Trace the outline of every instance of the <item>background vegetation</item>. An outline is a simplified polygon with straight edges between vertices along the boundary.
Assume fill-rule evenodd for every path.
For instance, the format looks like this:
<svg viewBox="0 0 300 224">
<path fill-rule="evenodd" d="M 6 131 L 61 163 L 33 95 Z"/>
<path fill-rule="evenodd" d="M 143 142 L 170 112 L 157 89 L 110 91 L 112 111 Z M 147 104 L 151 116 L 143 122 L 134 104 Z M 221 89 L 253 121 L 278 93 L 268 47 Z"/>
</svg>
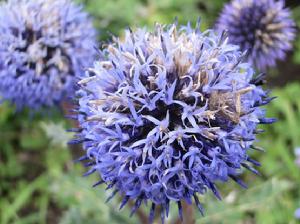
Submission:
<svg viewBox="0 0 300 224">
<path fill-rule="evenodd" d="M 91 188 L 96 179 L 95 175 L 84 179 L 81 175 L 85 169 L 79 164 L 72 162 L 83 153 L 78 147 L 68 148 L 66 143 L 73 135 L 64 131 L 72 125 L 64 116 L 62 111 L 56 110 L 42 112 L 40 115 L 32 115 L 27 110 L 17 115 L 8 104 L 2 104 L 0 108 L 0 223 L 4 224 L 13 223 L 23 224 L 40 223 L 59 223 L 63 224 L 84 223 L 110 223 L 114 224 L 125 223 L 141 223 L 149 208 L 144 207 L 137 215 L 129 219 L 129 208 L 121 212 L 117 211 L 118 198 L 109 203 L 104 203 L 108 194 L 103 187 Z M 218 201 L 210 194 L 201 198 L 206 211 L 203 218 L 196 212 L 197 223 L 265 223 L 269 224 L 298 223 L 293 213 L 300 205 L 300 167 L 295 163 L 296 157 L 294 151 L 300 144 L 300 37 L 295 42 L 294 51 L 290 53 L 287 61 L 278 64 L 278 68 L 269 71 L 269 88 L 273 89 L 272 94 L 279 98 L 266 107 L 269 114 L 280 119 L 277 123 L 268 127 L 265 133 L 260 136 L 260 145 L 266 149 L 265 153 L 256 152 L 254 156 L 263 164 L 260 170 L 262 177 L 254 176 L 248 172 L 244 174 L 245 181 L 249 186 L 248 190 L 242 189 L 232 182 L 219 187 L 223 197 L 223 201 Z M 171 23 L 177 15 L 180 23 L 195 22 L 200 15 L 202 19 L 202 29 L 212 27 L 225 1 L 221 0 L 84 0 L 78 0 L 94 18 L 96 27 L 99 31 L 99 41 L 107 41 L 112 33 L 116 35 L 122 34 L 122 30 L 128 26 L 134 27 L 147 25 L 152 26 L 154 22 Z M 300 26 L 300 3 L 292 0 L 286 2 L 292 9 L 296 22 Z"/>
</svg>

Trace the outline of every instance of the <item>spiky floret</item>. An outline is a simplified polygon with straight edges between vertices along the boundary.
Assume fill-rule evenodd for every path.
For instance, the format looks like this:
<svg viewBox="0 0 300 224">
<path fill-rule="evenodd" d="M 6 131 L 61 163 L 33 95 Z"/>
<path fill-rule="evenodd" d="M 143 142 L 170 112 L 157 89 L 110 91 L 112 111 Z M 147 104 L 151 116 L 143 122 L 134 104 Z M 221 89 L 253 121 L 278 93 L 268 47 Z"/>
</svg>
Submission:
<svg viewBox="0 0 300 224">
<path fill-rule="evenodd" d="M 26 106 L 36 110 L 42 106 L 51 106 L 59 102 L 65 96 L 74 92 L 74 76 L 82 74 L 83 68 L 91 65 L 93 61 L 93 49 L 95 42 L 96 33 L 92 26 L 92 22 L 86 13 L 82 11 L 82 7 L 74 4 L 69 0 L 10 0 L 0 5 L 0 59 L 1 63 L 0 70 L 0 93 L 3 99 L 11 101 L 19 110 Z"/>
<path fill-rule="evenodd" d="M 240 46 L 242 51 L 247 50 L 249 51 L 249 61 L 253 63 L 258 69 L 265 69 L 276 65 L 276 60 L 282 60 L 286 57 L 286 52 L 292 48 L 292 42 L 295 37 L 295 24 L 291 17 L 290 9 L 284 8 L 284 0 L 233 0 L 225 6 L 217 22 L 217 28 L 219 31 L 228 30 L 229 42 Z"/>
<path fill-rule="evenodd" d="M 193 198 L 201 213 L 203 209 L 196 194 L 203 194 L 209 189 L 219 198 L 221 198 L 215 185 L 217 181 L 225 182 L 231 178 L 244 187 L 243 183 L 237 176 L 243 166 L 256 174 L 257 172 L 250 164 L 259 165 L 246 154 L 250 147 L 256 148 L 253 144 L 255 140 L 256 128 L 259 123 L 270 123 L 274 120 L 265 118 L 264 112 L 260 107 L 271 100 L 260 86 L 263 81 L 263 76 L 253 77 L 254 73 L 250 65 L 242 62 L 244 55 L 238 50 L 238 46 L 228 44 L 225 35 L 218 36 L 212 31 L 200 32 L 198 26 L 194 30 L 188 25 L 178 29 L 177 25 L 164 26 L 157 24 L 154 32 L 149 32 L 144 29 L 126 30 L 124 40 L 114 39 L 113 43 L 103 47 L 100 60 L 95 62 L 94 67 L 89 69 L 89 76 L 79 81 L 80 89 L 77 93 L 78 101 L 78 117 L 80 128 L 73 143 L 82 143 L 87 155 L 79 159 L 88 161 L 86 165 L 91 167 L 87 175 L 97 171 L 103 179 L 96 184 L 106 183 L 109 188 L 114 188 L 113 196 L 118 192 L 125 198 L 121 204 L 122 208 L 130 198 L 136 201 L 132 213 L 145 201 L 152 201 L 150 217 L 152 221 L 156 205 L 160 205 L 162 219 L 168 214 L 170 201 L 177 202 L 181 214 L 181 201 L 192 202 Z"/>
</svg>

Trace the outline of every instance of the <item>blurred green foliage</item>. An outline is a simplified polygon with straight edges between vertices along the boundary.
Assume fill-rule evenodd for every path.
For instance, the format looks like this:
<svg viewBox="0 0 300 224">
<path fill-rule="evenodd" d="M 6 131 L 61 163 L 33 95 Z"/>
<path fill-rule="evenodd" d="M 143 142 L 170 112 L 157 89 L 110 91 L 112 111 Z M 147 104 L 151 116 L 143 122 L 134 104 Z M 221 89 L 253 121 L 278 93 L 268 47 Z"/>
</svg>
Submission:
<svg viewBox="0 0 300 224">
<path fill-rule="evenodd" d="M 178 17 L 179 24 L 187 24 L 187 21 L 196 22 L 198 17 L 200 17 L 202 21 L 202 27 L 206 29 L 213 25 L 224 3 L 224 0 L 214 0 L 210 1 L 204 0 L 109 0 L 78 0 L 76 1 L 82 3 L 86 6 L 86 10 L 92 15 L 95 20 L 95 25 L 99 31 L 101 39 L 105 39 L 112 34 L 117 35 L 121 34 L 125 27 L 146 26 L 153 26 L 154 22 L 166 23 L 168 24 L 174 21 L 175 17 Z"/>
<path fill-rule="evenodd" d="M 119 197 L 108 203 L 104 203 L 109 193 L 102 187 L 92 188 L 93 183 L 97 181 L 96 175 L 86 178 L 80 176 L 85 170 L 81 165 L 72 161 L 80 156 L 81 150 L 77 148 L 68 149 L 66 142 L 73 136 L 63 130 L 71 126 L 70 121 L 66 121 L 61 111 L 51 111 L 50 115 L 32 115 L 26 111 L 17 115 L 7 103 L 0 106 L 0 224 L 16 223 L 21 224 L 42 223 L 60 223 L 64 224 L 83 223 L 125 223 L 141 223 L 142 213 L 129 218 L 130 210 L 126 207 L 122 212 L 118 212 Z M 264 223 L 268 224 L 297 223 L 294 217 L 295 208 L 300 207 L 300 169 L 295 163 L 294 149 L 300 146 L 300 93 L 300 83 L 293 82 L 283 87 L 275 87 L 270 86 L 273 90 L 272 95 L 279 97 L 266 107 L 270 117 L 275 117 L 280 120 L 273 125 L 266 127 L 266 132 L 260 136 L 258 144 L 266 149 L 266 153 L 251 152 L 262 164 L 260 170 L 262 177 L 256 177 L 246 171 L 242 176 L 249 185 L 249 189 L 245 190 L 240 188 L 234 183 L 219 186 L 223 197 L 223 201 L 217 201 L 211 194 L 201 197 L 206 211 L 204 218 L 196 211 L 197 223 Z M 93 16 L 95 25 L 99 31 L 99 40 L 106 41 L 110 38 L 110 33 L 117 35 L 122 34 L 122 30 L 128 26 L 152 26 L 154 22 L 171 23 L 177 15 L 180 23 L 195 22 L 200 15 L 203 29 L 213 25 L 225 1 L 219 0 L 77 0 L 83 3 L 87 11 Z M 292 59 L 286 63 L 296 68 L 300 62 L 300 38 L 297 39 Z M 300 26 L 300 6 L 293 9 L 295 20 Z M 176 218 L 176 209 L 172 207 L 171 216 L 169 220 Z M 150 207 L 143 206 L 142 210 L 147 214 Z M 280 74 L 281 78 L 285 79 L 285 74 Z"/>
</svg>

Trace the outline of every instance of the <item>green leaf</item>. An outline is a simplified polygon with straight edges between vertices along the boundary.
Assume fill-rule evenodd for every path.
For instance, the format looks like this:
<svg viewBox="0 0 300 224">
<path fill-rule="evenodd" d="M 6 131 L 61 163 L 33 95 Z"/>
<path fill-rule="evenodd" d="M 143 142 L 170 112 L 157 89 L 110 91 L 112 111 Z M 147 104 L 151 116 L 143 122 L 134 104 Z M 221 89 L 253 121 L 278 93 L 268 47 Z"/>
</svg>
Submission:
<svg viewBox="0 0 300 224">
<path fill-rule="evenodd" d="M 17 212 L 27 203 L 34 192 L 41 187 L 43 183 L 46 179 L 42 176 L 37 178 L 34 181 L 27 185 L 23 187 L 17 192 L 15 197 L 11 204 L 8 206 L 2 207 L 1 210 L 2 215 L 1 222 L 3 224 L 9 223 L 11 220 L 18 217 Z"/>
<path fill-rule="evenodd" d="M 70 133 L 66 131 L 66 128 L 63 122 L 58 123 L 48 122 L 42 122 L 41 121 L 40 126 L 50 141 L 51 145 L 55 146 L 66 147 L 69 140 L 70 141 L 72 139 L 73 135 L 73 133 Z"/>
<path fill-rule="evenodd" d="M 234 223 L 242 217 L 245 212 L 257 212 L 263 210 L 266 206 L 270 206 L 278 201 L 281 195 L 285 192 L 292 188 L 292 183 L 284 180 L 279 180 L 274 178 L 258 186 L 244 191 L 245 192 L 234 193 L 233 199 L 225 198 L 222 202 L 212 199 L 206 202 L 207 206 L 207 211 L 205 217 L 198 219 L 198 223 Z"/>
</svg>

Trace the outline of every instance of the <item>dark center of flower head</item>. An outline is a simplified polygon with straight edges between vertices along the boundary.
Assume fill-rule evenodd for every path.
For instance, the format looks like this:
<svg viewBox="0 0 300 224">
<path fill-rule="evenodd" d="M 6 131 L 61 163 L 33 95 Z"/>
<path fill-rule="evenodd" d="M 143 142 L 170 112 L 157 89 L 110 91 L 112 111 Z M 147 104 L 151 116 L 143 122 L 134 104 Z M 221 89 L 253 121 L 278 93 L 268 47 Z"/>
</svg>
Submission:
<svg viewBox="0 0 300 224">
<path fill-rule="evenodd" d="M 202 148 L 202 153 L 209 157 L 207 150 L 209 148 L 203 148 L 200 142 L 193 140 L 197 139 L 201 142 L 205 141 L 212 146 L 216 140 L 217 136 L 213 133 L 218 129 L 224 129 L 224 131 L 231 131 L 238 122 L 242 114 L 241 95 L 251 90 L 251 88 L 241 90 L 235 93 L 231 93 L 219 91 L 214 91 L 210 94 L 202 94 L 198 96 L 188 96 L 184 95 L 183 88 L 188 86 L 192 83 L 197 82 L 197 76 L 193 77 L 192 81 L 188 77 L 184 78 L 178 76 L 179 73 L 176 68 L 174 72 L 166 74 L 167 83 L 172 90 L 167 97 L 172 98 L 173 103 L 167 103 L 162 98 L 153 103 L 151 108 L 147 107 L 139 101 L 132 102 L 139 115 L 142 117 L 143 125 L 137 128 L 130 125 L 121 126 L 122 132 L 128 134 L 129 138 L 127 142 L 129 144 L 140 139 L 146 139 L 149 132 L 155 129 L 161 134 L 153 146 L 157 148 L 167 144 L 169 133 L 172 132 L 176 133 L 176 140 L 168 145 L 183 155 L 193 146 Z M 198 126 L 207 127 L 209 124 L 208 130 L 201 134 L 196 132 L 191 134 L 188 138 L 184 138 L 180 131 L 182 127 L 191 128 Z M 157 91 L 159 88 L 151 79 L 141 82 L 149 91 Z M 207 84 L 207 74 L 204 72 L 198 74 L 204 78 L 199 81 L 198 91 L 202 92 L 203 86 Z M 130 113 L 130 109 L 119 108 L 113 111 L 125 115 Z M 207 111 L 202 114 L 195 114 L 195 108 L 202 108 Z M 152 75 L 157 73 L 157 68 L 150 66 Z M 150 102 L 154 100 L 150 96 L 147 100 Z M 218 83 L 218 80 L 211 81 Z M 217 69 L 212 66 L 212 70 Z M 182 144 L 178 143 L 182 140 Z M 174 79 L 175 76 L 179 79 Z M 113 125 L 109 127 L 114 128 Z"/>
<path fill-rule="evenodd" d="M 249 162 L 258 165 L 256 161 L 250 159 L 245 152 L 252 146 L 256 133 L 255 128 L 258 123 L 272 121 L 263 118 L 263 114 L 258 106 L 267 103 L 271 100 L 257 85 L 262 81 L 262 76 L 251 80 L 252 72 L 249 66 L 241 63 L 243 56 L 236 46 L 228 45 L 225 36 L 216 36 L 213 32 L 201 33 L 198 29 L 194 30 L 189 26 L 183 27 L 178 31 L 176 25 L 164 28 L 157 24 L 154 33 L 149 33 L 144 30 L 128 31 L 124 41 L 118 41 L 103 49 L 100 61 L 90 70 L 90 76 L 78 82 L 82 89 L 78 91 L 79 101 L 79 119 L 82 129 L 78 130 L 88 156 L 82 159 L 92 159 L 87 165 L 93 167 L 88 174 L 97 170 L 109 188 L 116 187 L 113 195 L 118 191 L 125 196 L 121 207 L 130 199 L 137 199 L 133 211 L 138 208 L 143 200 L 151 200 L 153 204 L 151 210 L 152 215 L 156 205 L 162 205 L 162 218 L 168 210 L 170 200 L 176 201 L 181 212 L 181 200 L 191 201 L 193 196 L 197 206 L 202 209 L 196 193 L 204 193 L 207 188 L 212 190 L 216 196 L 220 197 L 215 185 L 215 181 L 227 181 L 229 177 L 243 185 L 237 177 L 237 171 L 243 166 L 256 173 L 255 169 L 249 166 Z"/>
</svg>

